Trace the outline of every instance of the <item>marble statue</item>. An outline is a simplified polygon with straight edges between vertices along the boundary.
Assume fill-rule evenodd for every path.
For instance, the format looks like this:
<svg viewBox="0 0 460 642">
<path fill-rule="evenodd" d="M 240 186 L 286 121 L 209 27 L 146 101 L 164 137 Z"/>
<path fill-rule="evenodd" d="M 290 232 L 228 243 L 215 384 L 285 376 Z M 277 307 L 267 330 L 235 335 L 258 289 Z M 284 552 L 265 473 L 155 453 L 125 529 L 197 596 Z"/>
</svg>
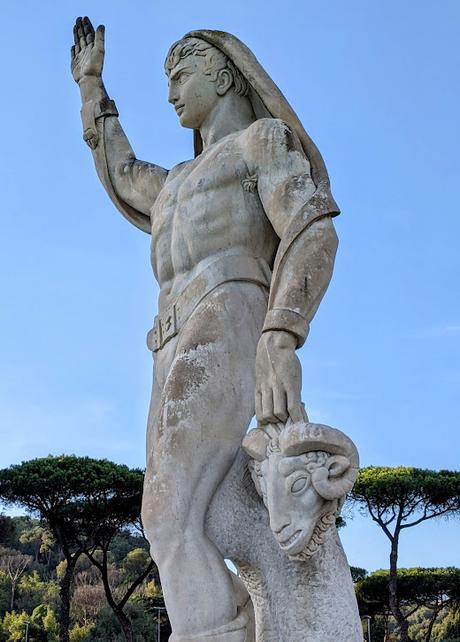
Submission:
<svg viewBox="0 0 460 642">
<path fill-rule="evenodd" d="M 340 212 L 332 197 L 323 160 L 290 105 L 248 48 L 235 37 L 222 31 L 192 31 L 171 46 L 165 61 L 170 99 L 181 125 L 194 131 L 195 156 L 170 170 L 137 159 L 119 122 L 117 109 L 103 85 L 104 27 L 93 28 L 88 18 L 76 19 L 70 67 L 81 92 L 83 135 L 92 152 L 99 178 L 116 207 L 128 221 L 151 236 L 151 263 L 160 288 L 158 313 L 146 340 L 154 359 L 154 377 L 147 432 L 147 458 L 142 519 L 159 572 L 172 629 L 171 642 L 361 642 L 362 636 L 349 568 L 335 529 L 336 515 L 357 474 L 358 458 L 354 444 L 338 430 L 309 423 L 301 398 L 301 370 L 296 351 L 305 342 L 311 321 L 330 282 L 338 240 L 331 220 Z M 233 560 L 241 577 L 232 576 L 224 559 Z M 258 427 L 245 435 L 255 411 Z"/>
</svg>

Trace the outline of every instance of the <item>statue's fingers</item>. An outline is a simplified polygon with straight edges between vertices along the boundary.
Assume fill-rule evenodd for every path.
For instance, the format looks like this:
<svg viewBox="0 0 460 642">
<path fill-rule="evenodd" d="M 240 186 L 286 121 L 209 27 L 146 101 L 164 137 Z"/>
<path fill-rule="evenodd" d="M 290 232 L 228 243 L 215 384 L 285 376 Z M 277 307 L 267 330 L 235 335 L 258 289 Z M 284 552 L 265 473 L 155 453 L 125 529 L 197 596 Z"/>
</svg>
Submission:
<svg viewBox="0 0 460 642">
<path fill-rule="evenodd" d="M 103 25 L 99 25 L 95 33 L 95 38 L 94 43 L 96 48 L 103 53 L 104 53 L 105 45 L 105 26 Z"/>
<path fill-rule="evenodd" d="M 83 27 L 83 22 L 81 17 L 77 19 L 76 24 L 77 28 L 77 32 L 79 43 L 81 49 L 85 48 L 86 44 L 86 40 Z"/>
<path fill-rule="evenodd" d="M 78 17 L 73 27 L 74 43 L 75 45 L 79 44 L 79 40 L 77 32 L 77 23 Z"/>
<path fill-rule="evenodd" d="M 75 58 L 76 53 L 75 48 L 77 46 L 73 45 L 71 48 L 71 62 L 73 62 Z"/>
<path fill-rule="evenodd" d="M 262 405 L 262 395 L 261 391 L 257 390 L 255 394 L 255 408 L 257 421 L 261 421 L 262 419 L 263 412 Z"/>
<path fill-rule="evenodd" d="M 86 47 L 87 43 L 86 44 L 86 39 L 83 32 L 81 28 L 79 28 L 78 31 L 79 35 L 80 49 L 84 49 Z"/>
<path fill-rule="evenodd" d="M 273 390 L 273 414 L 277 417 L 279 421 L 283 423 L 287 420 L 288 416 L 287 405 L 287 396 L 285 390 L 275 387 Z"/>
<path fill-rule="evenodd" d="M 93 26 L 91 22 L 87 16 L 85 16 L 82 21 L 82 25 L 87 45 L 88 44 L 90 44 L 94 42 L 94 30 Z"/>
<path fill-rule="evenodd" d="M 290 417 L 294 423 L 306 421 L 306 414 L 303 405 L 301 401 L 300 390 L 296 388 L 294 389 L 287 389 L 287 405 L 288 413 Z"/>
<path fill-rule="evenodd" d="M 280 420 L 275 416 L 273 409 L 273 392 L 271 388 L 262 388 L 262 423 L 276 423 Z"/>
<path fill-rule="evenodd" d="M 87 16 L 84 16 L 82 20 L 83 29 L 86 36 L 93 32 L 94 35 L 94 28 L 90 20 Z"/>
<path fill-rule="evenodd" d="M 75 54 L 78 54 L 80 51 L 80 44 L 77 27 L 76 24 L 73 29 L 75 45 L 74 44 L 75 50 Z"/>
<path fill-rule="evenodd" d="M 294 423 L 303 422 L 306 420 L 306 414 L 301 403 L 296 403 L 288 406 L 288 412 L 290 417 Z"/>
</svg>

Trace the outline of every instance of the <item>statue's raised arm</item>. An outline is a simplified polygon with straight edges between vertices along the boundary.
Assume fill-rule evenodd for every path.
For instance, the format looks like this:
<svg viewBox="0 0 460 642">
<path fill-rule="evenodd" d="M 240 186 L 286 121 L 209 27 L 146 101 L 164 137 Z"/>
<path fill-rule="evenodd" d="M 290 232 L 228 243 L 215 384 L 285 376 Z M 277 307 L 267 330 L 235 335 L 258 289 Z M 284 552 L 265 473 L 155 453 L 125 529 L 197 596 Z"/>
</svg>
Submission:
<svg viewBox="0 0 460 642">
<path fill-rule="evenodd" d="M 104 60 L 104 25 L 94 29 L 88 17 L 77 18 L 74 28 L 74 44 L 71 50 L 71 70 L 74 79 L 80 87 L 82 102 L 83 137 L 92 150 L 98 175 L 110 197 L 122 214 L 133 224 L 149 234 L 151 229 L 150 211 L 167 176 L 167 170 L 156 165 L 137 160 L 129 142 L 118 120 L 118 113 L 114 101 L 110 100 L 102 80 L 102 72 Z"/>
</svg>

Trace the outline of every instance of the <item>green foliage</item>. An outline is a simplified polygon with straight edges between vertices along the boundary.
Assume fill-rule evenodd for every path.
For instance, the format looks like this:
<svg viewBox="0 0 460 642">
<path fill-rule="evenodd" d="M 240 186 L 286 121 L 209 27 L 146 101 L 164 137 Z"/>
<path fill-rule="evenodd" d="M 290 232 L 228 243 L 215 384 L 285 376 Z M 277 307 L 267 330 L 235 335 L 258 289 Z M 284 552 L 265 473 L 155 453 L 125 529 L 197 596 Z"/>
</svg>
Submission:
<svg viewBox="0 0 460 642">
<path fill-rule="evenodd" d="M 372 642 L 385 642 L 386 627 L 385 622 L 385 618 L 378 615 L 372 618 L 371 625 L 371 636 Z"/>
<path fill-rule="evenodd" d="M 7 641 L 8 642 L 21 642 L 23 641 L 26 628 L 26 624 L 29 620 L 29 615 L 25 612 L 17 613 L 15 611 L 6 613 L 3 619 L 2 626 L 3 632 Z"/>
<path fill-rule="evenodd" d="M 19 608 L 28 612 L 31 612 L 37 604 L 45 604 L 57 610 L 59 599 L 59 586 L 56 581 L 52 580 L 46 581 L 42 580 L 37 570 L 35 570 L 29 574 L 22 577 L 18 585 L 19 593 L 17 600 Z"/>
<path fill-rule="evenodd" d="M 443 642 L 448 640 L 450 641 L 456 638 L 460 639 L 460 605 L 456 605 L 456 607 L 446 610 L 445 616 L 438 622 L 434 625 L 433 637 L 436 642 Z"/>
<path fill-rule="evenodd" d="M 397 566 L 399 542 L 401 531 L 435 517 L 460 515 L 460 472 L 443 470 L 437 471 L 408 467 L 369 467 L 361 470 L 350 496 L 351 501 L 356 504 L 378 524 L 391 543 L 390 556 L 390 570 L 386 588 L 388 595 L 385 602 L 389 607 L 397 623 L 402 642 L 409 642 L 407 613 L 403 611 L 404 598 L 402 585 L 408 578 L 401 579 Z M 382 609 L 383 596 L 381 601 L 373 602 L 372 609 Z M 372 603 L 368 603 L 369 610 Z"/>
<path fill-rule="evenodd" d="M 113 536 L 121 529 L 139 521 L 143 484 L 143 473 L 108 461 L 65 455 L 57 457 L 50 456 L 25 462 L 0 471 L 0 497 L 6 504 L 23 506 L 29 511 L 40 515 L 52 532 L 66 560 L 66 567 L 60 578 L 60 589 L 61 604 L 60 613 L 61 637 L 65 639 L 70 621 L 70 596 L 75 564 L 82 554 L 100 548 L 107 550 Z"/>
<path fill-rule="evenodd" d="M 77 623 L 69 630 L 70 638 L 70 642 L 92 642 L 92 632 L 94 628 L 94 624 L 81 625 Z"/>
<path fill-rule="evenodd" d="M 143 548 L 148 550 L 148 544 L 144 538 L 136 533 L 132 533 L 127 530 L 123 530 L 120 532 L 115 534 L 111 541 L 110 548 L 112 556 L 112 561 L 118 565 L 124 560 L 130 551 L 136 548 Z"/>
<path fill-rule="evenodd" d="M 27 547 L 29 552 L 33 555 L 35 561 L 45 558 L 52 551 L 55 544 L 55 540 L 51 532 L 48 528 L 43 526 L 38 523 L 34 523 L 31 527 L 22 531 L 19 537 L 19 541 L 23 546 Z"/>
<path fill-rule="evenodd" d="M 51 532 L 39 520 L 24 516 L 4 517 L 0 516 L 0 547 L 11 549 L 15 552 L 28 555 L 33 558 L 32 567 L 39 571 L 40 575 L 49 577 L 52 569 L 51 567 L 57 563 L 59 557 L 56 543 L 51 540 Z M 1 539 L 2 521 L 8 524 L 8 535 L 6 539 Z"/>
<path fill-rule="evenodd" d="M 43 630 L 46 634 L 47 642 L 57 642 L 58 638 L 59 628 L 55 612 L 49 605 L 40 604 L 33 610 L 30 620 L 38 628 Z"/>
<path fill-rule="evenodd" d="M 62 543 L 64 538 L 68 543 L 81 548 L 90 545 L 92 538 L 100 539 L 113 534 L 122 525 L 138 519 L 142 495 L 143 475 L 140 470 L 131 470 L 126 466 L 116 464 L 106 460 L 97 460 L 86 457 L 62 456 L 57 457 L 49 456 L 45 458 L 33 459 L 0 471 L 0 496 L 6 504 L 24 506 L 29 510 L 38 513 L 47 521 L 55 536 Z"/>
<path fill-rule="evenodd" d="M 401 605 L 413 605 L 424 606 L 428 608 L 434 608 L 452 603 L 460 603 L 460 569 L 453 567 L 445 568 L 404 568 L 398 570 L 398 592 Z M 379 570 L 361 579 L 356 586 L 356 592 L 361 613 L 371 615 L 376 612 L 386 612 L 389 608 L 388 588 L 389 584 L 389 570 Z"/>
<path fill-rule="evenodd" d="M 0 515 L 0 543 L 4 546 L 10 547 L 14 547 L 16 531 L 14 523 L 12 518 L 8 516 Z"/>
<path fill-rule="evenodd" d="M 166 613 L 164 600 L 160 586 L 153 581 L 149 581 L 144 587 L 142 591 L 132 600 L 140 605 L 145 613 L 149 613 L 156 629 L 158 625 L 158 618 L 160 621 L 161 635 L 162 639 L 168 639 L 171 632 L 168 618 Z"/>
<path fill-rule="evenodd" d="M 0 618 L 8 611 L 10 607 L 11 585 L 11 581 L 6 572 L 0 571 Z"/>
<path fill-rule="evenodd" d="M 130 619 L 133 632 L 133 638 L 134 642 L 156 642 L 156 631 L 152 616 L 146 613 L 140 604 L 131 602 L 127 604 L 126 613 Z M 101 610 L 95 627 L 92 632 L 91 642 L 106 642 L 109 640 L 112 642 L 126 642 L 119 623 L 110 609 L 106 608 Z M 166 636 L 163 638 L 163 631 L 161 639 L 167 639 Z"/>
<path fill-rule="evenodd" d="M 135 548 L 127 554 L 126 558 L 123 561 L 123 569 L 125 578 L 129 581 L 133 581 L 144 572 L 151 562 L 151 558 L 149 552 L 144 548 Z"/>
<path fill-rule="evenodd" d="M 421 518 L 426 519 L 439 514 L 446 514 L 450 512 L 460 511 L 460 472 L 443 470 L 437 471 L 408 467 L 370 467 L 361 469 L 350 497 L 356 502 L 361 503 L 364 508 L 374 514 L 391 518 L 399 508 L 403 507 L 402 515 L 405 526 L 411 525 L 408 521 L 409 516 L 419 514 Z"/>
<path fill-rule="evenodd" d="M 158 598 L 163 599 L 163 596 L 161 588 L 154 580 L 150 580 L 152 581 L 147 582 L 142 593 L 142 598 L 144 599 L 157 600 Z M 164 602 L 160 604 L 155 604 L 155 606 L 164 606 Z"/>
<path fill-rule="evenodd" d="M 368 575 L 368 571 L 366 569 L 358 567 L 350 566 L 350 569 L 352 577 L 353 582 L 355 583 L 361 580 Z"/>
</svg>

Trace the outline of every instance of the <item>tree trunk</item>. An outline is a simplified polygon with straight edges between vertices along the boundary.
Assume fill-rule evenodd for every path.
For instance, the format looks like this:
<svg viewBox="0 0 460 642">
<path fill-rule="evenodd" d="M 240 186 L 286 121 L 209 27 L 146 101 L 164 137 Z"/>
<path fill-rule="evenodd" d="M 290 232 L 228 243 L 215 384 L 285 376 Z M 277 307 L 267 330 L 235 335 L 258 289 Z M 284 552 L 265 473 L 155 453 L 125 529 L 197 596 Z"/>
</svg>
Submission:
<svg viewBox="0 0 460 642">
<path fill-rule="evenodd" d="M 67 564 L 64 576 L 60 583 L 60 600 L 61 600 L 59 616 L 60 631 L 59 632 L 59 642 L 69 642 L 70 614 L 71 592 L 71 586 L 76 563 L 81 553 L 77 553 L 72 556 L 66 557 L 66 562 Z"/>
<path fill-rule="evenodd" d="M 133 634 L 130 620 L 129 619 L 124 612 L 122 608 L 117 607 L 113 608 L 114 613 L 118 620 L 122 629 L 124 635 L 127 641 L 128 642 L 133 642 Z"/>
<path fill-rule="evenodd" d="M 118 620 L 127 642 L 133 642 L 133 634 L 130 619 L 125 615 L 124 608 L 128 600 L 135 590 L 145 579 L 155 566 L 152 560 L 145 570 L 131 585 L 126 592 L 123 598 L 117 603 L 113 596 L 108 577 L 108 572 L 107 549 L 104 547 L 102 564 L 98 563 L 94 556 L 87 551 L 86 555 L 101 573 L 104 589 L 107 601 L 114 614 Z"/>
<path fill-rule="evenodd" d="M 395 529 L 394 535 L 391 541 L 390 566 L 389 581 L 389 604 L 392 614 L 396 620 L 399 630 L 401 642 L 412 642 L 408 634 L 409 624 L 403 613 L 399 607 L 397 574 L 399 529 Z"/>
<path fill-rule="evenodd" d="M 107 551 L 104 547 L 103 552 L 103 556 L 102 565 L 96 565 L 101 572 L 102 579 L 105 593 L 109 606 L 110 606 L 119 622 L 127 642 L 133 642 L 133 636 L 131 624 L 123 609 L 125 604 L 124 602 L 117 604 L 113 597 L 108 577 L 108 570 Z M 90 558 L 95 564 L 95 560 L 87 554 Z"/>
<path fill-rule="evenodd" d="M 425 638 L 425 642 L 430 642 L 433 628 L 439 613 L 441 609 L 434 609 L 433 614 L 433 615 L 430 620 Z"/>
<path fill-rule="evenodd" d="M 10 609 L 11 612 L 13 612 L 14 608 L 15 593 L 16 587 L 16 581 L 12 579 L 11 590 Z"/>
</svg>

